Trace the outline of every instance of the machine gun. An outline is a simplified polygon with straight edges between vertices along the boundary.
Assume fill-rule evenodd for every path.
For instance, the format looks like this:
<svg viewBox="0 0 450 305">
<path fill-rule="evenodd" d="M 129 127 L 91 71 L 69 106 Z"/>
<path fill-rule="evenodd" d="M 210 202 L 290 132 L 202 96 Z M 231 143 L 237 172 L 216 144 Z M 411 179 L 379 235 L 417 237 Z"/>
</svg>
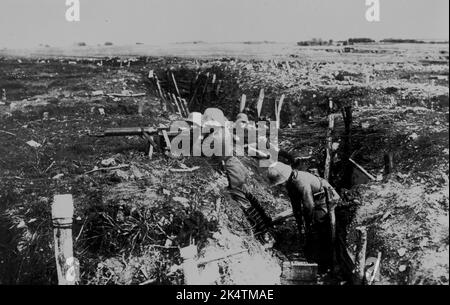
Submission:
<svg viewBox="0 0 450 305">
<path fill-rule="evenodd" d="M 96 133 L 91 133 L 90 136 L 97 137 L 129 136 L 138 136 L 142 137 L 148 141 L 149 145 L 148 151 L 148 155 L 151 159 L 153 153 L 155 149 L 165 152 L 170 151 L 171 138 L 181 133 L 181 130 L 174 132 L 170 132 L 168 127 L 161 127 L 157 128 L 149 127 L 126 127 L 122 128 L 108 128 L 102 132 Z"/>
<path fill-rule="evenodd" d="M 91 133 L 90 136 L 97 137 L 131 136 L 139 136 L 147 140 L 149 144 L 148 155 L 151 159 L 154 150 L 158 150 L 164 153 L 169 153 L 171 150 L 171 139 L 188 129 L 180 128 L 176 131 L 170 131 L 170 127 L 160 127 L 156 128 L 152 127 L 124 127 L 122 128 L 110 128 L 98 133 Z M 248 151 L 252 151 L 257 155 L 254 157 L 261 159 L 269 159 L 271 156 L 257 149 L 251 145 L 245 143 L 244 148 Z M 206 132 L 202 130 L 202 139 L 206 138 L 212 131 Z M 192 133 L 192 126 L 188 131 Z M 233 140 L 237 140 L 234 136 Z"/>
</svg>

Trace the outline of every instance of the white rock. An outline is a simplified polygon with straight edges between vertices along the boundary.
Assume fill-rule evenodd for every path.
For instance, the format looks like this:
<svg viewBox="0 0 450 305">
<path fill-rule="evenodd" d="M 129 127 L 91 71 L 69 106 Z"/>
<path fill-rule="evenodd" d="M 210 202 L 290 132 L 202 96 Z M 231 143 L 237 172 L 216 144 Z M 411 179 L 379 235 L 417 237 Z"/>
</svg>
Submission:
<svg viewBox="0 0 450 305">
<path fill-rule="evenodd" d="M 403 257 L 406 253 L 407 250 L 405 248 L 401 248 L 397 250 L 397 254 L 398 253 L 400 257 Z"/>
<path fill-rule="evenodd" d="M 104 92 L 101 90 L 96 90 L 98 91 L 93 91 L 92 94 L 92 96 L 99 96 L 104 95 Z"/>
<path fill-rule="evenodd" d="M 42 146 L 42 145 L 38 143 L 33 140 L 31 140 L 25 143 L 32 147 L 37 148 Z"/>
<path fill-rule="evenodd" d="M 65 175 L 61 173 L 62 174 L 58 174 L 56 175 L 51 179 L 56 180 L 57 180 L 63 177 Z"/>
<path fill-rule="evenodd" d="M 414 141 L 418 139 L 419 136 L 415 133 L 414 133 L 410 135 L 409 138 L 409 139 Z"/>
<path fill-rule="evenodd" d="M 117 164 L 115 160 L 116 159 L 110 158 L 106 159 L 101 161 L 101 165 L 105 167 L 114 166 Z"/>
</svg>

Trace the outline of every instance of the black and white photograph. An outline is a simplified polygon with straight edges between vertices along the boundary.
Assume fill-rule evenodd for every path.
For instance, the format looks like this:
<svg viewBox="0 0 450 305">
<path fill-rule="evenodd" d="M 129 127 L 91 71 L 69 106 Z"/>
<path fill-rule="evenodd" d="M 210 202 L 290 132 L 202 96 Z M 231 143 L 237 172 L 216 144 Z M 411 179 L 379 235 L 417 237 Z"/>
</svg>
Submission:
<svg viewBox="0 0 450 305">
<path fill-rule="evenodd" d="M 449 0 L 0 0 L 0 285 L 130 285 L 155 290 L 169 286 L 176 290 L 167 294 L 168 300 L 202 303 L 281 300 L 276 287 L 311 286 L 449 285 Z"/>
</svg>

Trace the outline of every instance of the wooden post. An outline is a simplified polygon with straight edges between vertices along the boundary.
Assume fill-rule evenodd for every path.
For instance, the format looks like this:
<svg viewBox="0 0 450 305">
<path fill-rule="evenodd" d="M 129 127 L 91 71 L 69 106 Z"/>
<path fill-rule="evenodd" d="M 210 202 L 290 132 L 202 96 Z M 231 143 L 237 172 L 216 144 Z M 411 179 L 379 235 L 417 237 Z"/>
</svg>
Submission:
<svg viewBox="0 0 450 305">
<path fill-rule="evenodd" d="M 186 99 L 182 98 L 184 99 L 181 99 L 181 101 L 187 113 L 188 116 L 190 112 Z"/>
<path fill-rule="evenodd" d="M 201 97 L 201 105 L 205 104 L 204 103 L 204 98 L 207 93 L 208 89 L 210 74 L 208 71 L 206 75 L 206 80 L 204 86 Z"/>
<path fill-rule="evenodd" d="M 216 96 L 219 96 L 220 90 L 222 84 L 222 80 L 219 80 L 215 90 Z"/>
<path fill-rule="evenodd" d="M 177 96 L 181 98 L 181 96 L 176 80 L 174 75 L 173 72 L 170 72 L 171 76 L 174 86 Z"/>
<path fill-rule="evenodd" d="M 263 103 L 265 94 L 264 96 L 264 90 L 262 87 L 259 94 L 259 96 L 257 104 L 257 110 L 258 120 L 261 116 L 262 105 Z"/>
<path fill-rule="evenodd" d="M 187 107 L 187 105 L 185 105 L 184 101 L 185 100 L 179 97 L 175 97 L 180 105 L 182 110 L 183 110 L 185 118 L 186 117 L 189 115 L 189 111 Z"/>
<path fill-rule="evenodd" d="M 352 123 L 353 119 L 352 112 L 352 104 L 346 106 L 341 109 L 345 127 L 344 146 L 343 158 L 344 160 L 344 170 L 343 181 L 344 187 L 349 189 L 351 186 L 352 166 L 349 161 L 349 158 L 351 158 L 352 142 Z"/>
<path fill-rule="evenodd" d="M 280 128 L 281 122 L 281 117 L 280 119 L 281 113 L 281 111 L 285 97 L 285 96 L 283 93 L 278 103 L 277 105 L 276 103 L 276 122 L 277 128 Z"/>
<path fill-rule="evenodd" d="M 79 266 L 77 261 L 73 256 L 72 225 L 72 221 L 74 210 L 72 195 L 70 194 L 63 195 L 55 195 L 54 200 L 51 207 L 52 215 L 56 262 L 58 281 L 58 285 L 75 285 L 79 280 Z"/>
<path fill-rule="evenodd" d="M 192 109 L 191 106 L 193 105 L 194 99 L 195 99 L 200 86 L 200 84 L 197 84 L 197 83 L 199 79 L 200 73 L 197 73 L 195 79 L 193 83 L 193 86 L 195 86 L 195 88 L 192 93 L 190 99 L 188 103 L 188 108 L 191 109 Z"/>
<path fill-rule="evenodd" d="M 142 117 L 143 115 L 144 106 L 144 102 L 140 101 L 138 105 L 138 115 Z"/>
<path fill-rule="evenodd" d="M 326 157 L 324 174 L 324 178 L 325 180 L 329 180 L 330 174 L 331 161 L 332 145 L 332 135 L 334 128 L 334 114 L 332 113 L 333 103 L 330 99 L 329 104 L 328 126 L 326 137 Z"/>
<path fill-rule="evenodd" d="M 243 112 L 245 108 L 246 102 L 246 95 L 244 94 L 242 94 L 240 102 L 240 108 L 239 112 Z"/>
<path fill-rule="evenodd" d="M 182 116 L 184 116 L 184 114 L 179 104 L 175 95 L 174 94 L 170 94 L 170 97 L 172 101 L 175 105 L 177 108 L 178 113 Z"/>
<path fill-rule="evenodd" d="M 358 240 L 357 251 L 355 261 L 354 280 L 354 284 L 357 285 L 362 285 L 364 284 L 365 272 L 365 260 L 366 256 L 367 238 L 367 232 L 366 227 L 359 227 L 355 229 L 358 233 Z"/>
<path fill-rule="evenodd" d="M 384 155 L 384 161 L 385 165 L 384 170 L 384 174 L 387 175 L 391 174 L 393 172 L 394 164 L 393 157 L 393 153 L 391 152 L 386 152 Z"/>
<path fill-rule="evenodd" d="M 289 62 L 290 61 L 286 61 L 286 67 L 289 74 L 291 73 L 291 68 Z"/>
<path fill-rule="evenodd" d="M 195 260 L 197 253 L 197 248 L 195 245 L 191 245 L 180 249 L 180 254 L 183 260 L 182 266 L 184 275 L 184 284 L 189 285 L 199 285 L 199 272 L 197 268 L 197 264 Z"/>
</svg>

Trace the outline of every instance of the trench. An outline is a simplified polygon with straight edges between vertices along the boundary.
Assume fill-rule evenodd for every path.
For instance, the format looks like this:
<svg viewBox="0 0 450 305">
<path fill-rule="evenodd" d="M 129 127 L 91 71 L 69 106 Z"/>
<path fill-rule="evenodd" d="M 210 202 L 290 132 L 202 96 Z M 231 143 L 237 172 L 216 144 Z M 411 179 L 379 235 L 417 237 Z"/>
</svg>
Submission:
<svg viewBox="0 0 450 305">
<path fill-rule="evenodd" d="M 339 192 L 349 190 L 352 186 L 351 168 L 348 159 L 353 151 L 362 145 L 363 137 L 357 135 L 352 144 L 352 101 L 368 94 L 362 90 L 356 90 L 348 92 L 330 91 L 326 92 L 311 89 L 301 91 L 301 104 L 296 96 L 287 96 L 281 114 L 279 135 L 280 151 L 278 159 L 296 169 L 304 171 L 316 170 L 322 177 L 326 154 L 326 134 L 328 126 L 327 116 L 330 112 L 328 108 L 328 100 L 336 101 L 333 111 L 336 117 L 332 140 L 343 144 L 332 156 L 333 160 L 329 179 Z M 203 113 L 205 109 L 212 107 L 220 108 L 227 118 L 232 120 L 239 112 L 240 98 L 243 93 L 247 95 L 247 103 L 245 111 L 251 121 L 258 121 L 256 106 L 260 89 L 256 86 L 251 90 L 243 92 L 240 86 L 238 73 L 230 71 L 226 68 L 214 66 L 206 70 L 185 68 L 175 69 L 167 69 L 163 67 L 156 71 L 162 89 L 169 94 L 179 95 L 187 101 L 190 112 L 195 111 Z M 292 276 L 297 280 L 287 280 L 282 276 L 282 284 L 308 284 L 317 283 L 317 278 L 311 278 L 312 262 L 305 259 L 304 244 L 300 237 L 295 220 L 291 218 L 270 232 L 275 240 L 274 249 L 281 254 L 283 274 L 297 273 Z M 277 88 L 264 88 L 265 97 L 261 112 L 261 118 L 275 120 L 275 114 L 274 105 L 281 94 Z M 345 228 L 351 223 L 355 210 L 352 206 L 344 206 L 336 209 L 336 216 L 340 224 L 339 229 L 345 241 Z M 342 280 L 342 275 L 328 277 L 320 281 L 325 284 L 335 284 Z M 155 83 L 148 83 L 151 90 L 157 90 Z M 275 193 L 284 193 L 277 188 Z M 263 169 L 259 174 L 264 175 Z"/>
</svg>

